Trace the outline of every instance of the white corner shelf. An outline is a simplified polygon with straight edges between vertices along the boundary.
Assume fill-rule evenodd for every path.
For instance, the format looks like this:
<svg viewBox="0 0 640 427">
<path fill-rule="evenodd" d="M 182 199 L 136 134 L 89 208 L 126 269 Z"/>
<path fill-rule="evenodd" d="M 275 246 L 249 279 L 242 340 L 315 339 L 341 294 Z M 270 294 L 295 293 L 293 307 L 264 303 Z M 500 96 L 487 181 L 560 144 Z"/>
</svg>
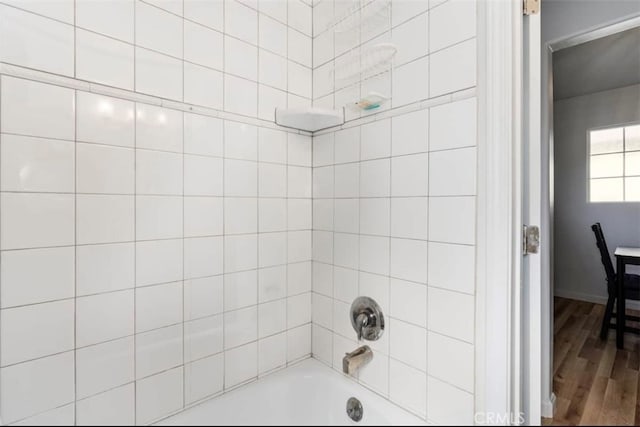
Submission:
<svg viewBox="0 0 640 427">
<path fill-rule="evenodd" d="M 344 124 L 345 120 L 344 109 L 335 110 L 323 108 L 311 107 L 299 107 L 301 108 L 281 109 L 277 108 L 275 112 L 275 123 L 278 125 L 305 131 L 312 132 Z"/>
</svg>

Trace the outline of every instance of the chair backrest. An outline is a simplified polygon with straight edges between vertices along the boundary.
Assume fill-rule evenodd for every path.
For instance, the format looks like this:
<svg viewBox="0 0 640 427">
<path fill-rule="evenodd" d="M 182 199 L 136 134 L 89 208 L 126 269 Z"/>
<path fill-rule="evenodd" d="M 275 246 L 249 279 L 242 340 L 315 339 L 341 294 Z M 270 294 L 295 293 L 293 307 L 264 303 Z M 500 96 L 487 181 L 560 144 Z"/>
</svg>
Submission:
<svg viewBox="0 0 640 427">
<path fill-rule="evenodd" d="M 616 274 L 614 268 L 606 242 L 602 229 L 601 225 L 599 222 L 592 225 L 591 228 L 595 234 L 597 246 L 600 252 L 602 262 L 606 272 L 607 280 L 611 283 L 615 283 Z"/>
</svg>

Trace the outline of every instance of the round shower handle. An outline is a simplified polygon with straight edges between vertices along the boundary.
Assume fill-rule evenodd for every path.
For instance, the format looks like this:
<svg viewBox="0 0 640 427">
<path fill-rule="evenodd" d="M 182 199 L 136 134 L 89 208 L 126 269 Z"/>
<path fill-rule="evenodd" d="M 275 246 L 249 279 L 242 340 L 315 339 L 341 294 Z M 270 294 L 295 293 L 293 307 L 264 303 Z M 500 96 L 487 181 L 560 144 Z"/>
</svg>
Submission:
<svg viewBox="0 0 640 427">
<path fill-rule="evenodd" d="M 356 332 L 359 341 L 363 339 L 370 341 L 375 341 L 380 338 L 384 330 L 384 317 L 380 307 L 371 297 L 362 296 L 355 299 L 351 306 L 350 314 L 350 318 L 352 326 Z"/>
</svg>

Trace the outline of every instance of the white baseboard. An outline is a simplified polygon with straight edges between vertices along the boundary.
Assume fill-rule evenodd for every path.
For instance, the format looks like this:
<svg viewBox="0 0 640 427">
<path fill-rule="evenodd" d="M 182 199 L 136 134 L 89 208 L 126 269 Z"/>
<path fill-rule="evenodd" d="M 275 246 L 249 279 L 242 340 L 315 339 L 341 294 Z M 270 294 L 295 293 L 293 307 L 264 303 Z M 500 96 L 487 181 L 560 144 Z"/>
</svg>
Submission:
<svg viewBox="0 0 640 427">
<path fill-rule="evenodd" d="M 573 291 L 569 291 L 556 288 L 554 292 L 555 296 L 570 299 L 605 305 L 607 301 L 607 297 L 602 296 L 583 293 Z M 635 310 L 640 310 L 640 301 L 631 300 L 627 300 L 626 305 L 627 308 Z"/>
<path fill-rule="evenodd" d="M 553 418 L 556 406 L 556 396 L 553 392 L 547 399 L 543 399 L 542 403 L 541 414 L 543 418 Z"/>
</svg>

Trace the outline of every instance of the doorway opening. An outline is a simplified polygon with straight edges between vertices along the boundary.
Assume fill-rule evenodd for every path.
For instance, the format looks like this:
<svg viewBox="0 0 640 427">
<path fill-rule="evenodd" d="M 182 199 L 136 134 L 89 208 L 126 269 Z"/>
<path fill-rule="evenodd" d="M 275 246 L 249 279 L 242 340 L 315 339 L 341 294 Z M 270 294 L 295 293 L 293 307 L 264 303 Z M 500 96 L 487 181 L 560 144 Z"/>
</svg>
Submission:
<svg viewBox="0 0 640 427">
<path fill-rule="evenodd" d="M 615 270 L 612 279 L 608 258 L 614 267 L 616 247 L 640 247 L 640 19 L 634 18 L 550 44 L 548 62 L 552 89 L 549 101 L 549 161 L 552 250 L 550 256 L 550 281 L 551 353 L 549 367 L 543 367 L 543 377 L 548 374 L 549 388 L 555 398 L 553 418 L 544 419 L 543 424 L 566 425 L 634 425 L 640 422 L 640 336 L 632 333 L 640 324 L 628 318 L 623 348 L 617 348 L 615 328 L 609 325 L 618 321 L 615 314 L 611 321 L 603 321 L 610 295 L 615 296 Z M 640 315 L 640 288 L 638 298 L 627 303 L 626 316 Z M 627 273 L 640 275 L 640 270 L 629 267 Z M 607 245 L 597 245 L 597 232 Z M 626 298 L 635 297 L 630 291 Z"/>
</svg>

